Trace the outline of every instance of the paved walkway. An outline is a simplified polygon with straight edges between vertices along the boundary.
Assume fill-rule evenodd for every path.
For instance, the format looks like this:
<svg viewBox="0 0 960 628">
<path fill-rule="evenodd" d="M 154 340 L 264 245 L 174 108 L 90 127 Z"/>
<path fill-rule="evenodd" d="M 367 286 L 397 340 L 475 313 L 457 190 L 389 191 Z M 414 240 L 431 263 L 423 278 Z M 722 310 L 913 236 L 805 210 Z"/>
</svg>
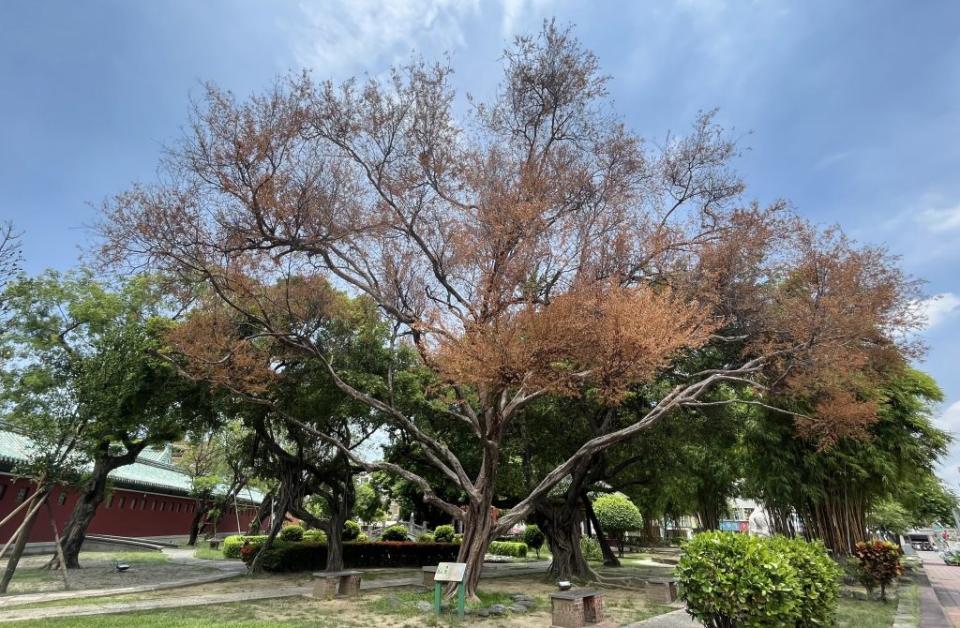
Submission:
<svg viewBox="0 0 960 628">
<path fill-rule="evenodd" d="M 918 580 L 920 587 L 920 608 L 921 620 L 920 624 L 922 628 L 960 628 L 960 567 L 949 566 L 934 552 L 918 551 L 917 554 L 923 562 L 923 573 Z"/>
<path fill-rule="evenodd" d="M 703 628 L 703 624 L 692 619 L 687 613 L 685 609 L 680 609 L 639 622 L 627 625 L 625 628 Z"/>
</svg>

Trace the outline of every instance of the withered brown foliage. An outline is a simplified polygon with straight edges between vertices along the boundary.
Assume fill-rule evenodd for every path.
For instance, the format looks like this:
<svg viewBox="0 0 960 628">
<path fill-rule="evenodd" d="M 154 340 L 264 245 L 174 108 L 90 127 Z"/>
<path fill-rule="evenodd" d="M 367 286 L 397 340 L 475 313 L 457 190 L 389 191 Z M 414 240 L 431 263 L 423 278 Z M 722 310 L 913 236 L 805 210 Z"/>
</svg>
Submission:
<svg viewBox="0 0 960 628">
<path fill-rule="evenodd" d="M 269 379 L 276 357 L 289 350 L 311 353 L 329 361 L 336 376 L 335 353 L 317 334 L 335 301 L 332 286 L 368 296 L 439 377 L 451 419 L 467 424 L 483 447 L 480 470 L 468 475 L 456 455 L 389 403 L 335 378 L 344 391 L 385 414 L 423 446 L 430 461 L 468 495 L 466 509 L 439 499 L 427 481 L 396 465 L 379 464 L 419 484 L 429 502 L 467 523 L 462 556 L 475 564 L 468 587 L 473 591 L 487 541 L 525 515 L 579 461 L 640 432 L 681 406 L 696 403 L 715 383 L 751 384 L 773 397 L 807 395 L 821 400 L 816 415 L 805 418 L 804 428 L 824 439 L 869 421 L 870 405 L 845 390 L 848 373 L 885 369 L 904 355 L 898 335 L 912 327 L 908 307 L 914 289 L 883 251 L 857 247 L 836 231 L 820 231 L 791 216 L 781 203 L 767 209 L 740 203 L 743 184 L 730 167 L 737 148 L 706 112 L 686 135 L 648 144 L 629 131 L 611 110 L 598 60 L 567 31 L 548 23 L 537 37 L 520 37 L 504 55 L 504 79 L 491 102 L 473 103 L 466 119 L 455 116 L 449 66 L 418 62 L 393 70 L 388 78 L 317 83 L 302 75 L 242 102 L 212 85 L 195 112 L 190 134 L 166 156 L 160 183 L 134 187 L 105 206 L 105 257 L 147 265 L 176 277 L 186 299 L 201 288 L 200 306 L 174 340 L 205 377 L 256 393 Z M 489 516 L 505 425 L 525 404 L 543 394 L 579 395 L 589 386 L 614 405 L 632 385 L 671 371 L 675 356 L 711 345 L 734 348 L 735 360 L 691 374 L 635 425 L 592 439 L 495 524 Z"/>
</svg>

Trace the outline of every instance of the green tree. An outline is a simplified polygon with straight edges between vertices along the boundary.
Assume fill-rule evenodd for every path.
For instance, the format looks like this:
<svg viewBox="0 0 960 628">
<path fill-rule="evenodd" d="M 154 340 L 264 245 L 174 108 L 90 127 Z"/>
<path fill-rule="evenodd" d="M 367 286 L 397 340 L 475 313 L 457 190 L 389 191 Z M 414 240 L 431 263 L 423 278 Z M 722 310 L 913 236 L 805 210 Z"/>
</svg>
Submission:
<svg viewBox="0 0 960 628">
<path fill-rule="evenodd" d="M 867 523 L 870 529 L 874 530 L 882 536 L 898 540 L 899 535 L 906 533 L 912 526 L 910 515 L 900 503 L 890 498 L 884 498 L 874 503 L 867 517 Z"/>
<path fill-rule="evenodd" d="M 927 483 L 950 441 L 949 435 L 933 425 L 932 408 L 943 398 L 940 390 L 928 375 L 905 367 L 888 373 L 885 379 L 863 391 L 876 404 L 876 418 L 865 426 L 863 433 L 841 438 L 828 447 L 797 432 L 794 419 L 781 413 L 757 412 L 745 433 L 743 457 L 746 478 L 745 492 L 761 501 L 774 516 L 774 524 L 787 518 L 785 514 L 794 511 L 800 516 L 807 532 L 820 539 L 837 555 L 850 555 L 858 542 L 865 541 L 868 527 L 867 515 L 880 500 L 893 498 L 920 519 L 936 517 L 925 509 L 926 496 L 942 495 L 934 479 L 927 494 L 915 488 Z M 937 510 L 950 511 L 946 499 Z"/>
<path fill-rule="evenodd" d="M 10 285 L 6 291 L 11 317 L 4 340 L 7 352 L 19 358 L 5 363 L 4 370 L 14 418 L 36 410 L 33 399 L 60 399 L 69 406 L 80 436 L 74 451 L 87 462 L 79 482 L 80 498 L 66 524 L 60 546 L 67 568 L 79 568 L 78 555 L 88 528 L 108 489 L 108 475 L 115 469 L 133 463 L 145 448 L 180 438 L 187 429 L 211 418 L 208 389 L 181 376 L 175 366 L 161 356 L 166 347 L 165 338 L 173 323 L 163 316 L 164 306 L 161 289 L 144 278 L 134 278 L 114 290 L 96 280 L 89 271 L 81 271 L 65 274 L 50 271 L 36 278 L 24 278 Z M 59 566 L 60 559 L 55 555 L 50 566 Z"/>
<path fill-rule="evenodd" d="M 624 536 L 626 532 L 639 530 L 643 524 L 642 518 L 639 510 L 633 502 L 623 493 L 601 494 L 593 502 L 593 508 L 603 528 L 614 535 L 618 542 L 618 547 L 621 558 L 623 554 L 623 546 Z M 605 538 L 599 540 L 605 543 Z"/>
<path fill-rule="evenodd" d="M 370 482 L 365 482 L 358 485 L 356 489 L 356 498 L 355 511 L 358 517 L 367 523 L 382 520 L 386 513 L 386 505 L 381 496 L 372 485 Z"/>
<path fill-rule="evenodd" d="M 221 516 L 252 478 L 256 441 L 241 419 L 235 418 L 217 424 L 201 432 L 188 434 L 186 439 L 179 444 L 181 455 L 176 465 L 191 478 L 191 495 L 195 501 L 194 514 L 190 524 L 188 545 L 194 546 L 204 526 L 210 524 L 215 532 Z"/>
<path fill-rule="evenodd" d="M 540 556 L 540 551 L 545 541 L 545 535 L 536 524 L 527 524 L 524 529 L 523 536 L 523 540 L 527 546 L 535 551 L 538 559 Z"/>
</svg>

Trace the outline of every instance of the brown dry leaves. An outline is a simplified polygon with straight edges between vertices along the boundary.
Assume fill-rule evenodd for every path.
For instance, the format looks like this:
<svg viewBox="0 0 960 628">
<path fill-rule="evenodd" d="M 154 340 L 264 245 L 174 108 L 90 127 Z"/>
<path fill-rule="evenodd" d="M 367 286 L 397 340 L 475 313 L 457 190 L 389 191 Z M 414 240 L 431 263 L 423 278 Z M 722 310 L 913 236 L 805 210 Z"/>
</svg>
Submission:
<svg viewBox="0 0 960 628">
<path fill-rule="evenodd" d="M 685 302 L 668 290 L 656 291 L 646 287 L 628 288 L 605 283 L 571 290 L 543 306 L 527 305 L 508 317 L 501 317 L 487 325 L 470 328 L 461 336 L 449 339 L 442 344 L 437 361 L 444 376 L 451 381 L 472 385 L 482 391 L 495 391 L 523 386 L 530 390 L 544 389 L 561 394 L 576 394 L 585 381 L 597 387 L 610 402 L 617 402 L 632 383 L 647 380 L 666 365 L 678 351 L 702 346 L 717 325 L 710 319 L 710 310 L 697 303 Z"/>
</svg>

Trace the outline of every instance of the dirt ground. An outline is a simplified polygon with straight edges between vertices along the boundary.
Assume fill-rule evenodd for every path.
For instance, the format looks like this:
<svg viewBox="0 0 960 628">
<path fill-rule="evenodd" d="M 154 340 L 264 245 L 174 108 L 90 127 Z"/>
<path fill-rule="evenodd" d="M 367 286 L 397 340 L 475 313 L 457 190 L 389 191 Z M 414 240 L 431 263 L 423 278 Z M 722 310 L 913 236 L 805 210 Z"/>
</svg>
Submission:
<svg viewBox="0 0 960 628">
<path fill-rule="evenodd" d="M 215 568 L 177 564 L 168 561 L 167 557 L 159 552 L 115 553 L 80 553 L 81 570 L 68 570 L 67 575 L 71 590 L 79 590 L 135 586 L 160 583 L 193 578 L 219 573 Z M 50 558 L 46 555 L 26 557 L 22 559 L 8 590 L 9 595 L 63 590 L 63 580 L 60 571 L 50 571 L 43 568 Z M 130 570 L 119 574 L 114 567 L 116 560 L 130 565 Z"/>
</svg>

